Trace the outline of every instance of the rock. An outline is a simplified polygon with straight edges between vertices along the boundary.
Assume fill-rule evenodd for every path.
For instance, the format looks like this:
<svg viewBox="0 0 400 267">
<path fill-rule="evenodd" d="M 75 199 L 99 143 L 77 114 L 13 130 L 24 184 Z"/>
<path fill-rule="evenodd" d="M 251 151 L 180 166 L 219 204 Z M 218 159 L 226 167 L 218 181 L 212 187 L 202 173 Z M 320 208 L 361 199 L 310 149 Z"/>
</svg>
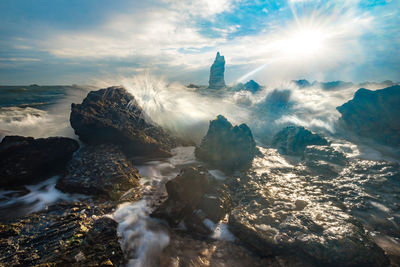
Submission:
<svg viewBox="0 0 400 267">
<path fill-rule="evenodd" d="M 272 142 L 272 146 L 278 149 L 279 152 L 285 155 L 289 155 L 302 156 L 307 146 L 312 145 L 326 145 L 328 144 L 327 140 L 323 138 L 317 134 L 314 134 L 308 130 L 301 126 L 288 126 L 279 132 L 275 135 Z"/>
<path fill-rule="evenodd" d="M 326 181 L 321 181 L 318 175 L 302 174 L 304 167 L 298 168 L 294 167 L 270 168 L 266 174 L 261 171 L 269 167 L 270 162 L 264 163 L 265 159 L 261 159 L 254 164 L 261 166 L 257 172 L 250 172 L 228 182 L 232 200 L 234 204 L 229 216 L 229 230 L 245 245 L 261 256 L 268 257 L 274 256 L 295 257 L 301 262 L 311 262 L 310 266 L 388 266 L 389 262 L 384 253 L 365 231 L 362 225 L 353 217 L 339 208 L 333 201 L 338 195 L 326 193 Z M 355 190 L 351 186 L 349 190 Z"/>
<path fill-rule="evenodd" d="M 1 231 L 0 238 L 0 262 L 6 266 L 99 266 L 104 262 L 110 261 L 113 266 L 117 265 L 121 265 L 125 263 L 123 254 L 119 244 L 117 233 L 117 223 L 111 219 L 106 217 L 93 219 L 110 212 L 114 206 L 110 204 L 91 203 L 87 204 L 78 202 L 73 204 L 63 203 L 51 206 L 48 210 L 28 215 L 25 217 L 14 221 L 6 225 L 0 223 L 0 229 L 7 229 L 7 231 Z"/>
<path fill-rule="evenodd" d="M 396 146 L 400 146 L 400 104 L 400 85 L 396 85 L 384 89 L 373 91 L 361 88 L 355 93 L 354 98 L 341 106 L 337 107 L 337 110 L 341 113 L 341 117 L 339 120 L 340 125 L 361 137 L 370 138 L 380 143 L 387 145 Z"/>
<path fill-rule="evenodd" d="M 348 161 L 345 155 L 329 146 L 322 146 L 310 145 L 312 146 L 307 146 L 304 151 L 303 159 L 307 162 L 318 161 L 323 161 L 339 165 L 345 165 Z"/>
<path fill-rule="evenodd" d="M 336 81 L 332 81 L 330 82 L 325 82 L 317 83 L 317 85 L 321 87 L 324 90 L 336 90 L 345 89 L 349 88 L 353 86 L 353 84 L 352 82 Z"/>
<path fill-rule="evenodd" d="M 73 139 L 62 137 L 52 137 L 35 139 L 31 137 L 13 136 L 6 136 L 0 144 L 0 188 L 9 188 L 33 183 L 64 171 L 67 162 L 71 159 L 73 152 L 79 148 L 79 144 Z"/>
<path fill-rule="evenodd" d="M 224 56 L 220 56 L 220 52 L 217 52 L 217 54 L 213 64 L 210 69 L 209 88 L 214 89 L 220 89 L 225 87 L 224 75 L 225 67 L 225 61 Z"/>
<path fill-rule="evenodd" d="M 188 88 L 197 89 L 201 88 L 201 86 L 190 83 L 190 84 L 186 86 Z"/>
<path fill-rule="evenodd" d="M 132 188 L 138 188 L 140 176 L 138 171 L 115 145 L 99 145 L 95 146 L 87 146 L 78 151 L 74 158 L 68 166 L 68 174 L 60 179 L 55 187 L 62 191 L 70 193 L 77 193 L 91 195 L 108 200 L 118 200 L 124 193 Z"/>
<path fill-rule="evenodd" d="M 250 128 L 245 124 L 233 127 L 231 123 L 223 116 L 219 115 L 215 120 L 211 121 L 207 134 L 202 140 L 200 146 L 195 148 L 195 154 L 197 158 L 206 162 L 213 166 L 220 168 L 226 171 L 231 171 L 237 169 L 241 169 L 249 167 L 253 159 L 257 153 L 256 143 L 255 142 Z"/>
<path fill-rule="evenodd" d="M 300 79 L 302 80 L 295 80 L 291 81 L 293 82 L 298 86 L 301 88 L 304 88 L 312 86 L 310 85 L 312 84 L 308 81 L 304 79 Z"/>
<path fill-rule="evenodd" d="M 231 207 L 231 198 L 228 190 L 225 184 L 220 185 L 214 185 L 209 192 L 206 193 L 201 199 L 199 203 L 198 208 L 204 211 L 205 217 L 209 219 L 215 223 L 218 223 L 222 219 L 223 219 L 230 209 Z"/>
<path fill-rule="evenodd" d="M 170 149 L 178 145 L 178 140 L 170 136 L 161 128 L 145 120 L 145 114 L 132 95 L 130 95 L 123 87 L 112 87 L 90 92 L 81 104 L 72 104 L 70 120 L 71 124 L 79 138 L 86 143 L 93 144 L 110 143 L 120 145 L 124 152 L 131 156 L 143 156 L 147 155 L 152 156 L 166 157 L 170 156 Z"/>
<path fill-rule="evenodd" d="M 198 205 L 202 197 L 209 189 L 211 184 L 210 182 L 211 178 L 206 169 L 201 167 L 197 168 L 193 167 L 189 167 L 182 170 L 180 174 L 174 179 L 167 182 L 166 187 L 168 195 L 167 201 L 165 202 L 153 212 L 151 216 L 165 219 L 172 225 L 176 226 L 186 217 L 191 216 L 191 215 Z"/>
<path fill-rule="evenodd" d="M 256 82 L 253 80 L 251 80 L 244 84 L 243 83 L 239 83 L 233 86 L 228 88 L 230 90 L 235 91 L 239 91 L 244 90 L 252 92 L 250 93 L 255 93 L 259 91 L 259 90 L 263 88 Z"/>
</svg>

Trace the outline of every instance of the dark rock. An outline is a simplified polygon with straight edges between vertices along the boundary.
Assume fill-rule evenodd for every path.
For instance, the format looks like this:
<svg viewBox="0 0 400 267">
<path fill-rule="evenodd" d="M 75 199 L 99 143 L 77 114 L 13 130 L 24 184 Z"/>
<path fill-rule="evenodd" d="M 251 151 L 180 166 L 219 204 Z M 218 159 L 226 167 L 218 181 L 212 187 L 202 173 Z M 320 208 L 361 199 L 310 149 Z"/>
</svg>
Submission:
<svg viewBox="0 0 400 267">
<path fill-rule="evenodd" d="M 337 109 L 341 114 L 339 122 L 344 128 L 362 137 L 370 138 L 380 143 L 388 145 L 396 146 L 400 145 L 400 89 L 400 85 L 396 85 L 384 89 L 373 91 L 361 88 L 355 93 L 354 98 L 341 106 L 337 107 Z"/>
<path fill-rule="evenodd" d="M 71 159 L 73 152 L 79 148 L 79 144 L 73 139 L 62 137 L 55 137 L 35 139 L 31 137 L 11 136 L 6 136 L 0 144 L 0 188 L 7 188 L 29 184 L 33 183 L 64 171 L 67 162 Z"/>
<path fill-rule="evenodd" d="M 90 144 L 111 143 L 119 145 L 128 154 L 134 156 L 142 156 L 147 155 L 165 157 L 171 156 L 170 149 L 178 145 L 178 141 L 170 136 L 161 128 L 145 120 L 145 114 L 132 95 L 130 95 L 123 87 L 112 87 L 90 92 L 81 104 L 72 104 L 71 109 L 72 110 L 70 118 L 71 125 L 81 140 Z"/>
<path fill-rule="evenodd" d="M 119 266 L 125 263 L 122 251 L 120 247 L 116 229 L 118 224 L 110 218 L 99 218 L 99 217 L 112 211 L 114 206 L 110 204 L 91 203 L 85 204 L 78 202 L 73 204 L 63 203 L 51 206 L 48 210 L 28 215 L 6 225 L 0 224 L 1 233 L 0 238 L 0 262 L 6 266 L 102 266 L 106 265 Z"/>
<path fill-rule="evenodd" d="M 214 185 L 209 192 L 208 192 L 202 197 L 198 206 L 204 213 L 205 217 L 209 219 L 215 223 L 217 223 L 224 218 L 229 211 L 231 207 L 231 198 L 229 192 L 226 187 L 223 183 L 222 185 Z"/>
<path fill-rule="evenodd" d="M 199 167 L 200 168 L 189 167 L 182 170 L 180 174 L 174 179 L 167 182 L 166 187 L 168 195 L 168 199 L 158 209 L 152 213 L 152 216 L 165 219 L 172 225 L 177 225 L 186 217 L 191 215 L 198 205 L 202 197 L 210 187 L 210 176 L 205 168 Z"/>
<path fill-rule="evenodd" d="M 304 88 L 312 86 L 310 85 L 312 84 L 308 81 L 304 79 L 300 79 L 302 80 L 293 80 L 294 83 L 301 88 Z"/>
<path fill-rule="evenodd" d="M 255 93 L 259 91 L 262 87 L 256 82 L 253 80 L 251 80 L 244 84 L 243 83 L 239 83 L 233 86 L 234 87 L 229 87 L 229 90 L 238 91 L 244 90 L 249 91 L 253 93 Z"/>
<path fill-rule="evenodd" d="M 260 90 L 261 88 L 261 87 L 258 83 L 253 80 L 251 80 L 247 82 L 244 86 L 245 90 L 247 90 L 253 93 L 254 93 Z"/>
<path fill-rule="evenodd" d="M 226 118 L 221 115 L 219 115 L 215 120 L 211 121 L 207 134 L 203 139 L 199 147 L 196 147 L 195 154 L 197 158 L 206 162 L 213 166 L 220 168 L 226 171 L 233 171 L 231 170 L 246 168 L 250 166 L 253 159 L 257 153 L 256 143 L 255 142 L 250 128 L 245 124 L 233 127 L 231 123 Z"/>
<path fill-rule="evenodd" d="M 225 67 L 225 61 L 224 56 L 220 56 L 220 52 L 217 52 L 217 54 L 213 64 L 210 69 L 209 88 L 214 89 L 220 89 L 225 87 L 224 75 Z"/>
<path fill-rule="evenodd" d="M 314 134 L 308 130 L 301 126 L 288 126 L 276 134 L 273 139 L 272 144 L 273 147 L 277 148 L 280 153 L 287 155 L 291 155 L 302 156 L 307 146 L 312 145 L 326 145 L 328 144 L 327 140 L 323 138 L 317 134 Z"/>
<path fill-rule="evenodd" d="M 202 87 L 191 83 L 186 87 L 189 88 L 198 89 Z"/>
<path fill-rule="evenodd" d="M 329 82 L 322 82 L 317 84 L 324 90 L 336 90 L 345 89 L 349 88 L 353 86 L 353 83 L 349 82 L 339 81 L 333 81 Z"/>
<path fill-rule="evenodd" d="M 108 200 L 118 200 L 124 193 L 132 188 L 138 188 L 140 176 L 138 171 L 115 145 L 100 145 L 96 146 L 86 146 L 79 150 L 68 166 L 68 174 L 59 180 L 56 187 L 60 190 L 66 192 L 92 195 L 98 198 L 102 198 Z"/>
<path fill-rule="evenodd" d="M 225 217 L 231 206 L 230 196 L 226 186 L 211 176 L 205 168 L 201 167 L 187 167 L 181 171 L 181 174 L 171 181 L 167 182 L 166 187 L 168 194 L 168 199 L 157 208 L 151 215 L 153 217 L 164 219 L 172 226 L 177 226 L 183 221 L 187 229 L 191 235 L 201 237 L 208 236 L 211 232 L 210 228 L 204 224 L 204 219 L 209 219 L 216 223 Z"/>
</svg>

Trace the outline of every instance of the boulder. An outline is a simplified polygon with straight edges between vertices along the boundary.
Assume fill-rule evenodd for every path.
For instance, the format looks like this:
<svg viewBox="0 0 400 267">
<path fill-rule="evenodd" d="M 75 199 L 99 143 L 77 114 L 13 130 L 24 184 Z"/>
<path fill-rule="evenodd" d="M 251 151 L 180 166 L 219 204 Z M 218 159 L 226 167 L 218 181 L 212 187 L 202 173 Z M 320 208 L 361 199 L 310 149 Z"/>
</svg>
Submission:
<svg viewBox="0 0 400 267">
<path fill-rule="evenodd" d="M 13 136 L 6 136 L 0 144 L 0 188 L 9 188 L 34 183 L 40 180 L 45 179 L 53 175 L 63 172 L 68 161 L 71 159 L 73 152 L 79 148 L 79 144 L 73 139 L 62 137 L 52 137 L 35 139 L 31 137 Z"/>
<path fill-rule="evenodd" d="M 210 184 L 211 178 L 206 169 L 202 167 L 197 168 L 193 167 L 189 167 L 182 170 L 180 174 L 175 179 L 171 180 L 166 183 L 166 188 L 168 195 L 168 199 L 152 213 L 152 216 L 165 219 L 172 225 L 177 226 L 185 217 L 189 217 L 197 207 L 203 195 L 209 190 L 211 183 Z"/>
<path fill-rule="evenodd" d="M 196 147 L 195 152 L 196 157 L 201 160 L 210 164 L 211 165 L 226 171 L 232 171 L 236 169 L 241 169 L 249 167 L 253 159 L 257 153 L 256 143 L 255 142 L 251 130 L 246 124 L 242 124 L 239 126 L 234 126 L 223 116 L 219 115 L 215 120 L 211 121 L 206 135 L 202 140 L 200 146 Z"/>
<path fill-rule="evenodd" d="M 212 65 L 210 69 L 209 86 L 209 88 L 214 89 L 220 89 L 226 87 L 224 79 L 225 63 L 225 61 L 224 56 L 220 56 L 220 52 L 217 52 L 217 54 L 213 64 Z"/>
<path fill-rule="evenodd" d="M 85 204 L 80 202 L 74 203 L 60 203 L 56 205 L 50 206 L 48 210 L 31 214 L 6 224 L 0 224 L 0 262 L 6 266 L 115 266 L 119 266 L 125 263 L 124 256 L 119 244 L 119 240 L 117 234 L 117 223 L 109 218 L 100 216 L 111 212 L 114 206 L 110 204 L 92 203 Z"/>
<path fill-rule="evenodd" d="M 201 167 L 188 167 L 182 170 L 180 174 L 174 179 L 166 183 L 166 187 L 168 195 L 167 200 L 158 207 L 151 215 L 153 217 L 164 219 L 174 228 L 184 221 L 184 224 L 191 235 L 201 237 L 208 236 L 211 232 L 210 228 L 204 223 L 205 219 L 209 219 L 215 223 L 217 223 L 226 216 L 231 206 L 229 193 L 227 187 L 208 173 L 207 169 Z"/>
<path fill-rule="evenodd" d="M 85 194 L 108 200 L 118 200 L 127 191 L 133 188 L 138 188 L 140 176 L 138 171 L 118 148 L 117 146 L 108 144 L 93 146 L 86 146 L 79 150 L 72 161 L 68 164 L 68 174 L 60 179 L 55 187 L 63 192 Z"/>
<path fill-rule="evenodd" d="M 302 156 L 307 146 L 314 145 L 327 145 L 328 141 L 322 137 L 317 134 L 315 134 L 301 126 L 288 126 L 279 132 L 275 135 L 272 141 L 272 146 L 278 149 L 279 152 L 285 155 Z"/>
<path fill-rule="evenodd" d="M 400 85 L 396 85 L 384 89 L 373 91 L 361 88 L 355 94 L 353 99 L 338 107 L 337 110 L 341 113 L 341 117 L 339 120 L 340 125 L 361 137 L 370 138 L 380 143 L 387 145 L 396 146 L 400 146 L 400 104 Z"/>
<path fill-rule="evenodd" d="M 91 144 L 110 143 L 120 145 L 124 152 L 131 156 L 149 156 L 166 157 L 170 156 L 170 149 L 178 145 L 177 139 L 173 138 L 161 128 L 145 119 L 146 117 L 143 110 L 138 104 L 133 96 L 128 93 L 123 87 L 110 87 L 108 88 L 90 92 L 81 104 L 72 104 L 71 109 L 70 122 L 76 133 L 82 141 Z"/>
</svg>

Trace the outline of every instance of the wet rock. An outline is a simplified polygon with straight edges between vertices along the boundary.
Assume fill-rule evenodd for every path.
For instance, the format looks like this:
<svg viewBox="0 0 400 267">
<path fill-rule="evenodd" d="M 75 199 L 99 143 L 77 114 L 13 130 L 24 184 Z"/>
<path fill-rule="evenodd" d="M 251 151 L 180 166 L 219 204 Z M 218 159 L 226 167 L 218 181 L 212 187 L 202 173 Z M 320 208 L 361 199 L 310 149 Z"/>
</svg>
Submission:
<svg viewBox="0 0 400 267">
<path fill-rule="evenodd" d="M 138 188 L 140 176 L 138 171 L 115 145 L 86 146 L 79 150 L 72 161 L 68 164 L 68 174 L 60 179 L 55 187 L 64 192 L 85 194 L 108 200 L 118 200 L 124 193 L 132 188 Z"/>
<path fill-rule="evenodd" d="M 172 137 L 161 128 L 148 121 L 142 109 L 138 104 L 133 96 L 128 93 L 123 87 L 111 87 L 109 88 L 90 92 L 81 104 L 72 104 L 70 120 L 71 124 L 79 138 L 86 143 L 93 144 L 110 143 L 120 145 L 124 152 L 132 156 L 143 156 L 147 155 L 154 156 L 166 157 L 170 156 L 170 149 L 177 146 L 178 140 Z"/>
<path fill-rule="evenodd" d="M 226 184 L 219 184 L 216 182 L 214 186 L 202 197 L 198 206 L 204 213 L 205 217 L 209 219 L 215 223 L 217 223 L 222 219 L 223 219 L 230 209 L 231 207 L 231 198 L 228 190 Z"/>
<path fill-rule="evenodd" d="M 272 146 L 278 149 L 279 152 L 285 155 L 289 155 L 302 156 L 307 146 L 314 145 L 326 145 L 328 144 L 327 140 L 317 134 L 315 134 L 301 126 L 288 126 L 279 132 L 275 135 L 272 142 Z"/>
<path fill-rule="evenodd" d="M 305 266 L 300 264 L 293 264 L 296 262 L 291 262 L 292 264 L 282 265 L 278 263 L 278 260 L 273 258 L 262 258 L 236 243 L 222 240 L 207 240 L 207 242 L 200 240 L 194 239 L 189 235 L 171 232 L 170 235 L 170 242 L 167 248 L 163 250 L 159 266 L 165 267 L 176 266 L 182 267 L 185 266 L 218 266 L 241 267 L 262 267 L 269 266 L 273 267 L 286 266 Z"/>
<path fill-rule="evenodd" d="M 209 88 L 214 89 L 220 89 L 225 87 L 224 75 L 225 67 L 225 61 L 224 56 L 220 56 L 220 52 L 217 52 L 217 54 L 213 64 L 210 69 Z"/>
<path fill-rule="evenodd" d="M 207 134 L 203 139 L 199 147 L 196 147 L 195 154 L 197 158 L 206 162 L 213 166 L 220 168 L 226 171 L 231 171 L 237 169 L 247 168 L 251 163 L 257 152 L 256 145 L 250 128 L 245 124 L 233 127 L 231 123 L 226 118 L 221 115 L 219 115 L 215 120 L 211 121 Z"/>
<path fill-rule="evenodd" d="M 347 162 L 348 164 L 348 160 L 344 154 L 340 152 L 329 146 L 319 146 L 314 145 L 310 146 L 307 146 L 305 149 L 303 159 L 307 162 L 324 161 L 335 164 L 340 165 L 346 165 Z"/>
<path fill-rule="evenodd" d="M 0 235 L 0 262 L 6 266 L 99 266 L 106 262 L 111 263 L 112 266 L 118 266 L 124 264 L 124 259 L 117 235 L 117 223 L 111 219 L 98 217 L 109 212 L 115 207 L 111 204 L 90 203 L 86 204 L 78 202 L 73 204 L 65 203 L 61 203 L 50 207 L 47 211 L 31 214 L 6 225 L 0 225 L 0 229 L 9 229 Z"/>
<path fill-rule="evenodd" d="M 332 266 L 388 266 L 389 262 L 384 253 L 365 231 L 363 226 L 356 218 L 339 208 L 333 201 L 338 198 L 340 192 L 346 189 L 353 191 L 354 187 L 346 178 L 347 184 L 337 185 L 335 179 L 321 180 L 319 175 L 310 173 L 307 166 L 292 166 L 284 164 L 279 165 L 280 160 L 274 161 L 278 154 L 272 149 L 262 149 L 263 158 L 256 158 L 253 166 L 257 166 L 252 171 L 233 179 L 228 182 L 232 200 L 234 204 L 229 217 L 229 230 L 248 247 L 263 256 L 272 256 L 281 255 L 286 258 L 288 255 L 297 257 L 303 261 L 308 261 L 317 266 L 327 265 Z"/>
<path fill-rule="evenodd" d="M 180 174 L 174 179 L 166 183 L 166 187 L 168 195 L 167 201 L 165 202 L 152 213 L 152 216 L 165 219 L 172 225 L 177 225 L 186 217 L 191 215 L 198 205 L 203 195 L 209 190 L 211 178 L 206 169 L 201 167 L 197 168 L 193 167 L 189 167 L 182 170 Z"/>
<path fill-rule="evenodd" d="M 13 136 L 6 136 L 0 144 L 0 188 L 9 188 L 33 183 L 64 171 L 67 162 L 71 159 L 73 152 L 79 148 L 79 144 L 73 139 L 62 137 L 52 137 L 35 139 L 31 137 Z"/>
<path fill-rule="evenodd" d="M 388 145 L 399 146 L 400 144 L 400 104 L 400 85 L 396 85 L 384 89 L 373 91 L 361 88 L 355 93 L 354 98 L 341 106 L 337 107 L 337 109 L 341 114 L 339 122 L 344 128 L 362 137 L 370 138 L 380 143 Z"/>
</svg>

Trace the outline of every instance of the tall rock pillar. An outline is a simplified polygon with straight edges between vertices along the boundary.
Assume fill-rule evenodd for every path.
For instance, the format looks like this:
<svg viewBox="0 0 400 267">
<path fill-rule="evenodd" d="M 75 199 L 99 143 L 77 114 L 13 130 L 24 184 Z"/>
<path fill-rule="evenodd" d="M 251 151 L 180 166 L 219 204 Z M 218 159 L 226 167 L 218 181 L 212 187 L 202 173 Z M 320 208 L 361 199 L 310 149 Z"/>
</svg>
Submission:
<svg viewBox="0 0 400 267">
<path fill-rule="evenodd" d="M 217 52 L 217 54 L 213 64 L 210 69 L 209 88 L 214 89 L 220 89 L 225 87 L 224 75 L 225 67 L 225 61 L 224 56 L 220 56 L 220 52 Z"/>
</svg>

